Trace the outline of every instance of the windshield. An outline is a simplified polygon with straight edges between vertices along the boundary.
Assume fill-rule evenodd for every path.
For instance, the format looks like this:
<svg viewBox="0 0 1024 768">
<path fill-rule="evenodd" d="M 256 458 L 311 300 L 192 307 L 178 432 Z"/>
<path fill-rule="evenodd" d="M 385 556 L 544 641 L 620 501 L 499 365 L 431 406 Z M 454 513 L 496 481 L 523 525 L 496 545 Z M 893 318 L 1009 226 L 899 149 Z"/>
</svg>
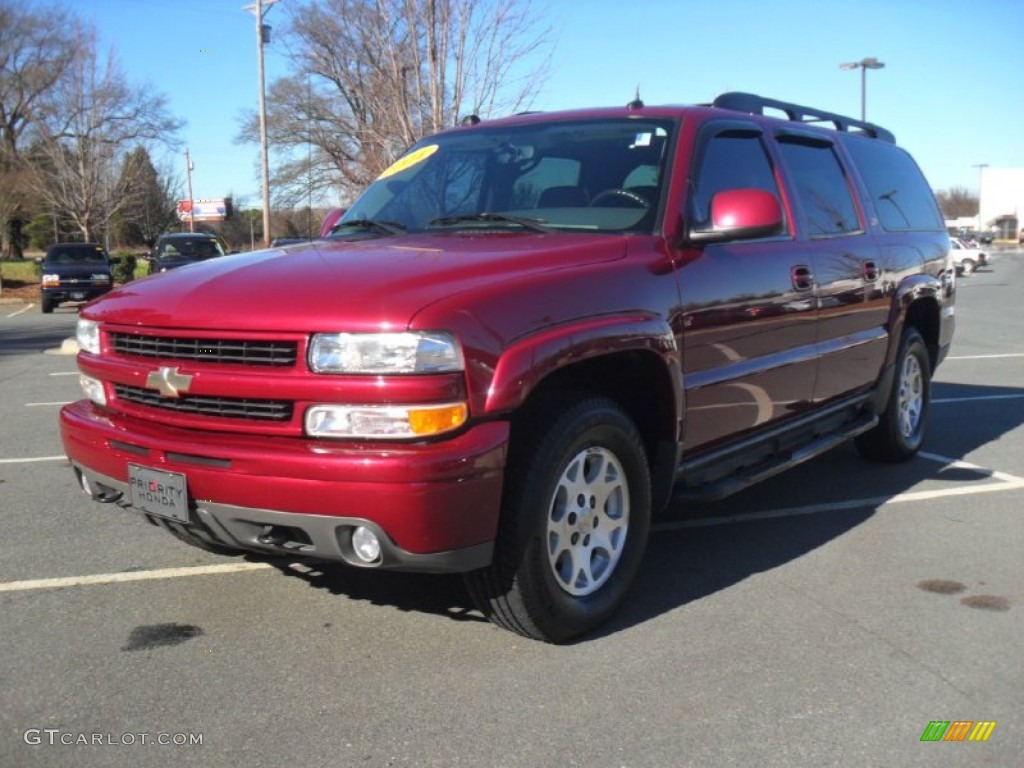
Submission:
<svg viewBox="0 0 1024 768">
<path fill-rule="evenodd" d="M 180 260 L 197 261 L 225 255 L 225 252 L 217 240 L 210 238 L 175 238 L 177 239 L 164 241 L 159 247 L 158 258 L 169 260 Z"/>
<path fill-rule="evenodd" d="M 50 265 L 87 265 L 98 266 L 107 264 L 107 258 L 102 246 L 72 246 L 58 246 L 51 249 L 45 257 L 45 264 Z"/>
<path fill-rule="evenodd" d="M 658 220 L 670 141 L 675 126 L 671 120 L 625 118 L 541 123 L 512 127 L 491 128 L 481 125 L 424 139 L 378 177 L 349 210 L 332 232 L 333 237 L 374 234 L 384 236 L 407 232 L 496 229 L 517 231 L 652 232 Z"/>
</svg>

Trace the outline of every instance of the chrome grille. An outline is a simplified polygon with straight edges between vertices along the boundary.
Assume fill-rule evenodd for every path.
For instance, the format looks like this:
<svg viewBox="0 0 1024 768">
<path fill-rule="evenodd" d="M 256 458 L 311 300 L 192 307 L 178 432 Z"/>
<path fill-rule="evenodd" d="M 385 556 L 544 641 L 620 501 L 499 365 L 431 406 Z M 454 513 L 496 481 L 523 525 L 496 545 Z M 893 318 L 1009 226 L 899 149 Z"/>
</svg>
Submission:
<svg viewBox="0 0 1024 768">
<path fill-rule="evenodd" d="M 115 392 L 119 399 L 140 405 L 187 414 L 198 414 L 226 418 L 282 422 L 291 421 L 293 406 L 291 401 L 190 395 L 177 398 L 164 397 L 154 390 L 123 385 L 115 384 Z"/>
<path fill-rule="evenodd" d="M 294 366 L 297 358 L 297 341 L 287 341 L 236 339 L 220 339 L 153 336 L 124 333 L 112 333 L 111 338 L 115 351 L 123 355 L 229 364 L 273 366 L 281 367 Z"/>
</svg>

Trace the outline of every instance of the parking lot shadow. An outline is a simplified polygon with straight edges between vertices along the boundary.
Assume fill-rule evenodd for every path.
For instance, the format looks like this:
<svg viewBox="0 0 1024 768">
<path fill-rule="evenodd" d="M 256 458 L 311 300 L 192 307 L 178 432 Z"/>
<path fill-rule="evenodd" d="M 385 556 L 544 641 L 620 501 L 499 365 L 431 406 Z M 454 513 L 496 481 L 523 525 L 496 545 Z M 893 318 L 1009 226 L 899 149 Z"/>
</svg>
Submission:
<svg viewBox="0 0 1024 768">
<path fill-rule="evenodd" d="M 902 464 L 878 464 L 862 459 L 850 443 L 727 499 L 709 504 L 674 507 L 656 520 L 642 567 L 628 601 L 607 625 L 575 642 L 584 643 L 613 634 L 713 595 L 754 575 L 782 566 L 837 538 L 870 518 L 888 499 L 918 487 L 941 488 L 993 481 L 991 470 L 956 466 L 936 460 L 935 456 L 958 460 L 1024 423 L 1024 389 L 935 382 L 933 392 L 932 426 L 921 456 Z M 337 564 L 305 561 L 301 568 L 289 565 L 293 560 L 271 560 L 282 572 L 332 593 L 404 610 L 442 615 L 458 621 L 486 621 L 473 606 L 459 576 L 366 571 Z"/>
</svg>

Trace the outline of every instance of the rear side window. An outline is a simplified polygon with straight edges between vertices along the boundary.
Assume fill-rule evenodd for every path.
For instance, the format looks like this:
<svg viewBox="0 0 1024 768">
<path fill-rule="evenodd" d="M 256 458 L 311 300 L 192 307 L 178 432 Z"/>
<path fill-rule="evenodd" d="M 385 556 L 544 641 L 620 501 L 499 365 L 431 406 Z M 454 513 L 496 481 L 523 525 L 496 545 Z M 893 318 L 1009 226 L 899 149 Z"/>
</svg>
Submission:
<svg viewBox="0 0 1024 768">
<path fill-rule="evenodd" d="M 770 192 L 779 198 L 779 192 L 774 173 L 759 132 L 738 129 L 725 131 L 714 136 L 709 140 L 703 153 L 691 200 L 691 213 L 694 227 L 701 228 L 710 224 L 710 207 L 713 196 L 722 191 L 741 189 L 760 189 Z"/>
<path fill-rule="evenodd" d="M 839 235 L 859 231 L 861 226 L 849 184 L 831 144 L 808 141 L 792 137 L 779 137 L 779 149 L 806 218 L 807 234 L 812 237 Z"/>
<path fill-rule="evenodd" d="M 907 152 L 891 144 L 867 139 L 852 139 L 844 143 L 845 147 L 852 157 L 865 184 L 882 227 L 889 231 L 928 230 L 944 230 L 944 223 L 930 187 L 915 162 Z"/>
</svg>

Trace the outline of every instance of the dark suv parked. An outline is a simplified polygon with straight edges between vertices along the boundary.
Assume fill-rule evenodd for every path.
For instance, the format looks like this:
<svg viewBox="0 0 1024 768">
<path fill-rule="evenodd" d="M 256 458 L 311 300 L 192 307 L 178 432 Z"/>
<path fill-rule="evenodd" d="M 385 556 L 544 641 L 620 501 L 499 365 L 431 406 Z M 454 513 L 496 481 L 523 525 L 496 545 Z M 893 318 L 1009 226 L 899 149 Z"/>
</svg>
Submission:
<svg viewBox="0 0 1024 768">
<path fill-rule="evenodd" d="M 423 139 L 376 178 L 324 240 L 199 265 L 122 289 L 84 309 L 78 328 L 84 399 L 61 409 L 62 442 L 84 491 L 100 502 L 120 501 L 185 542 L 224 555 L 246 551 L 334 560 L 364 569 L 463 573 L 477 608 L 497 624 L 530 637 L 560 642 L 597 627 L 623 602 L 641 564 L 653 516 L 675 504 L 726 496 L 851 439 L 866 458 L 892 462 L 910 460 L 922 446 L 929 418 L 931 377 L 953 340 L 955 278 L 947 232 L 932 191 L 912 158 L 879 126 L 797 105 L 734 92 L 703 106 L 643 106 L 529 114 L 466 124 Z"/>
<path fill-rule="evenodd" d="M 41 262 L 41 309 L 43 313 L 51 313 L 61 302 L 90 300 L 110 291 L 112 287 L 112 279 L 109 256 L 103 246 L 95 243 L 60 243 L 50 247 Z"/>
<path fill-rule="evenodd" d="M 225 255 L 226 251 L 218 236 L 206 233 L 167 233 L 159 238 L 150 256 L 149 273 L 165 272 L 189 264 Z"/>
</svg>

